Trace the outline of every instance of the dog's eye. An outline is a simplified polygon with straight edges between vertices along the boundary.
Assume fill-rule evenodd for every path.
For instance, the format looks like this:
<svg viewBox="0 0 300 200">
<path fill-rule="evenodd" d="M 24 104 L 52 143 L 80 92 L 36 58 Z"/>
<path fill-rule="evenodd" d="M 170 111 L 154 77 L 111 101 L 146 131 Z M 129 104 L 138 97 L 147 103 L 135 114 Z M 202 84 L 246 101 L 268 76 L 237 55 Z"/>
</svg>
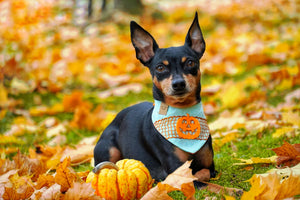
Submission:
<svg viewBox="0 0 300 200">
<path fill-rule="evenodd" d="M 161 64 L 156 66 L 156 70 L 159 72 L 164 72 L 166 69 L 167 68 L 163 65 Z"/>
<path fill-rule="evenodd" d="M 186 64 L 188 68 L 189 67 L 194 67 L 195 66 L 195 62 L 191 60 L 188 60 Z"/>
</svg>

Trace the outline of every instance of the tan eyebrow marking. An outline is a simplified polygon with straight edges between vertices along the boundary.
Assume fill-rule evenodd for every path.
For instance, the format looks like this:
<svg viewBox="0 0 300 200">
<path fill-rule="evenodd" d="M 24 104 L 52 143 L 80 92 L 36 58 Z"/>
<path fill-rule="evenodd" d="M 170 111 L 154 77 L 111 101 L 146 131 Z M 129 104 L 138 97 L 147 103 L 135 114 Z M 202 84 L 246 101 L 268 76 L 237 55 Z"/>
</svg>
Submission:
<svg viewBox="0 0 300 200">
<path fill-rule="evenodd" d="M 169 62 L 167 60 L 163 60 L 162 63 L 165 65 L 169 65 Z"/>
<path fill-rule="evenodd" d="M 182 63 L 186 61 L 187 57 L 182 57 L 181 61 Z"/>
</svg>

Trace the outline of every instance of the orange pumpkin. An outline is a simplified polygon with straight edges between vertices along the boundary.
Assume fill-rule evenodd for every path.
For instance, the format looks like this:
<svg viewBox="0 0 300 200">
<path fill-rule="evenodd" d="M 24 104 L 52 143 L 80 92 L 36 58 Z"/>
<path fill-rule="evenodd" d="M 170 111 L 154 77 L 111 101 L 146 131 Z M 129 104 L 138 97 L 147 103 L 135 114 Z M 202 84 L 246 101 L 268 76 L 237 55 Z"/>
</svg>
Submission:
<svg viewBox="0 0 300 200">
<path fill-rule="evenodd" d="M 96 191 L 94 192 L 99 196 L 104 198 L 107 200 L 128 200 L 139 199 L 152 187 L 153 181 L 149 172 L 142 162 L 132 159 L 124 159 L 119 161 L 115 164 L 111 162 L 103 162 L 99 164 L 94 168 L 93 172 L 90 172 L 87 178 L 86 182 L 91 182 L 92 186 Z"/>
<path fill-rule="evenodd" d="M 196 139 L 200 134 L 201 128 L 200 123 L 197 118 L 191 116 L 190 117 L 188 113 L 187 116 L 184 116 L 178 119 L 176 126 L 176 129 L 178 134 L 180 138 L 187 139 Z"/>
</svg>

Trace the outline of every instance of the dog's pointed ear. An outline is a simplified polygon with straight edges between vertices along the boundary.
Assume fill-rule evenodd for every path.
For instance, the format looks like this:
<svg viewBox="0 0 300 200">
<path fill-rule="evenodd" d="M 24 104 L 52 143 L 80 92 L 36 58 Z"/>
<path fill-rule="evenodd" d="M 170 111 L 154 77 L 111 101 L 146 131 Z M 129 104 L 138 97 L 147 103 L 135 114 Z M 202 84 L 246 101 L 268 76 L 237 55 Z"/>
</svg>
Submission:
<svg viewBox="0 0 300 200">
<path fill-rule="evenodd" d="M 131 40 L 136 52 L 136 57 L 145 65 L 152 59 L 155 53 L 155 52 L 158 48 L 158 46 L 156 42 L 152 36 L 145 30 L 135 22 L 133 21 L 132 20 L 130 24 L 131 36 Z"/>
<path fill-rule="evenodd" d="M 192 48 L 198 55 L 199 59 L 201 58 L 205 50 L 205 41 L 204 41 L 201 29 L 199 25 L 197 12 L 196 11 L 195 16 L 192 24 L 190 27 L 186 37 L 185 44 Z"/>
</svg>

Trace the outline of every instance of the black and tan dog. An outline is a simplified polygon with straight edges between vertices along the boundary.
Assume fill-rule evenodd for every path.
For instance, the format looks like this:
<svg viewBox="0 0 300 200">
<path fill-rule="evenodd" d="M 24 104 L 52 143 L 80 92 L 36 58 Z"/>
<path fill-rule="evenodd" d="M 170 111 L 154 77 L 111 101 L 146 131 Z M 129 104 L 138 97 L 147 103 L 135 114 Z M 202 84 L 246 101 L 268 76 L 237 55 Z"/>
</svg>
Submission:
<svg viewBox="0 0 300 200">
<path fill-rule="evenodd" d="M 109 126 L 105 129 L 98 142 L 94 150 L 95 165 L 103 161 L 108 161 L 115 162 L 124 158 L 129 158 L 142 161 L 146 166 L 155 180 L 162 180 L 180 166 L 187 160 L 193 160 L 191 166 L 193 174 L 200 180 L 215 176 L 215 170 L 213 156 L 212 142 L 201 102 L 200 91 L 201 91 L 199 61 L 205 50 L 205 44 L 196 13 L 192 24 L 189 29 L 183 46 L 166 48 L 160 48 L 152 36 L 135 22 L 130 23 L 132 43 L 136 51 L 136 56 L 142 64 L 149 68 L 153 81 L 153 96 L 156 104 L 148 102 L 141 103 L 127 108 L 120 112 Z M 208 177 L 203 176 L 201 172 L 204 168 L 208 172 Z"/>
</svg>

